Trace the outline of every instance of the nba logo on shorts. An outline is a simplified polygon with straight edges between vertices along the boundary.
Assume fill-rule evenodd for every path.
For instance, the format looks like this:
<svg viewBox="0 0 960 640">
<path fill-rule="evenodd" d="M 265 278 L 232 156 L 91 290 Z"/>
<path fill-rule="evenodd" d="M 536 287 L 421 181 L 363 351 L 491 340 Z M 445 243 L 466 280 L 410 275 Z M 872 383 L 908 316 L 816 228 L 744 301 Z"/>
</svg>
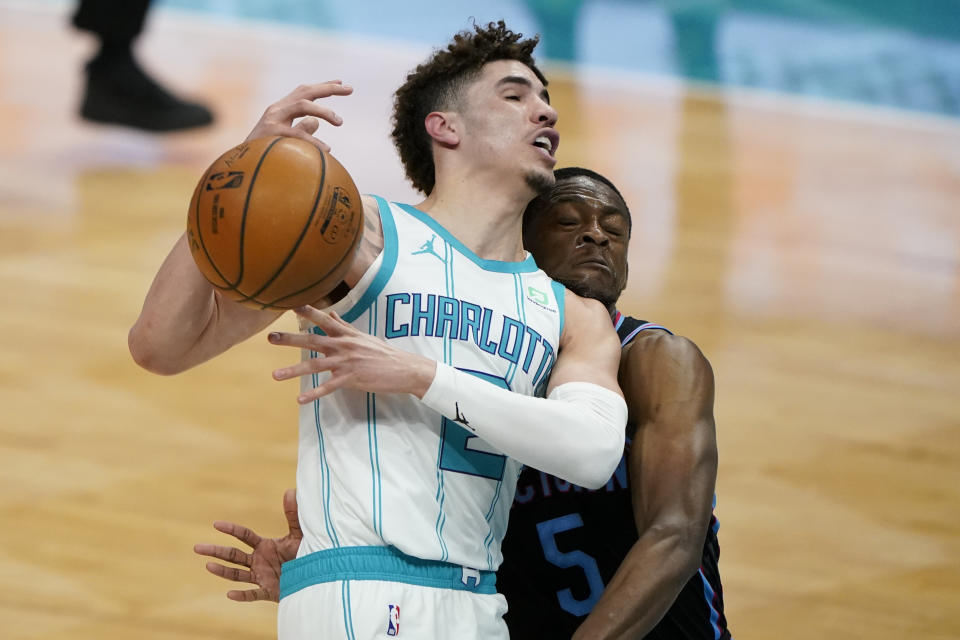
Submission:
<svg viewBox="0 0 960 640">
<path fill-rule="evenodd" d="M 388 605 L 389 611 L 389 615 L 387 633 L 388 636 L 398 636 L 399 632 L 399 619 L 400 615 L 399 606 L 391 604 L 392 605 Z"/>
</svg>

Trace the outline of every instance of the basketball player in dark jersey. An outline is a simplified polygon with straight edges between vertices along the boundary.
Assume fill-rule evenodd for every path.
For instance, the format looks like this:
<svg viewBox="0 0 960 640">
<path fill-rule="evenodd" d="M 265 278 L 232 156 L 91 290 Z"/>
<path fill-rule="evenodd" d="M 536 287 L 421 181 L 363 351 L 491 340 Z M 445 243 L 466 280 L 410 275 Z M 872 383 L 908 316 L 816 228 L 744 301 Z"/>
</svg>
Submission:
<svg viewBox="0 0 960 640">
<path fill-rule="evenodd" d="M 726 622 L 718 564 L 717 522 L 713 515 L 717 457 L 713 410 L 714 383 L 710 365 L 693 343 L 658 325 L 622 315 L 614 306 L 626 283 L 630 213 L 621 195 L 608 179 L 582 168 L 558 169 L 555 187 L 529 204 L 524 221 L 524 243 L 542 269 L 579 295 L 600 300 L 609 309 L 623 346 L 619 378 L 630 412 L 626 435 L 627 446 L 620 466 L 603 489 L 588 491 L 531 468 L 524 469 L 519 482 L 496 584 L 510 606 L 505 618 L 513 639 L 571 638 L 595 640 L 610 638 L 646 638 L 650 640 L 724 640 L 731 638 Z M 215 545 L 196 545 L 196 552 L 243 566 L 249 570 L 208 562 L 208 570 L 227 579 L 257 584 L 259 589 L 229 591 L 228 598 L 243 601 L 277 599 L 280 563 L 295 556 L 299 541 L 296 502 L 292 489 L 283 500 L 290 531 L 283 539 L 263 539 L 243 526 L 219 521 L 214 526 L 253 547 L 253 553 Z"/>
<path fill-rule="evenodd" d="M 628 405 L 627 446 L 621 464 L 604 489 L 587 491 L 529 467 L 522 472 L 503 548 L 504 560 L 498 572 L 498 587 L 510 606 L 505 618 L 513 638 L 622 638 L 724 640 L 728 638 L 718 566 L 717 522 L 712 513 L 717 460 L 713 407 L 714 384 L 711 366 L 694 344 L 658 325 L 622 315 L 615 307 L 627 279 L 627 248 L 631 227 L 629 210 L 615 186 L 602 176 L 582 168 L 558 169 L 554 189 L 530 203 L 524 217 L 524 244 L 544 271 L 579 295 L 601 300 L 609 310 L 622 344 L 619 381 Z"/>
</svg>

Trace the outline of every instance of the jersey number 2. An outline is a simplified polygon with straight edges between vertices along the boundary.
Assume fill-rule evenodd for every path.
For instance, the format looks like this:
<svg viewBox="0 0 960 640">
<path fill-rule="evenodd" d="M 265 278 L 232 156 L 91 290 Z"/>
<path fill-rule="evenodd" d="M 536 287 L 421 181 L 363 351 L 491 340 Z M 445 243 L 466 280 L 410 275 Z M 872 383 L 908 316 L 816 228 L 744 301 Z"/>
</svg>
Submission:
<svg viewBox="0 0 960 640">
<path fill-rule="evenodd" d="M 440 467 L 445 470 L 493 479 L 498 481 L 503 478 L 506 456 L 470 447 L 478 441 L 476 437 L 454 421 L 444 417 L 442 422 L 443 438 Z M 509 386 L 505 379 L 482 372 L 465 369 L 459 369 L 502 388 L 509 390 Z"/>
<path fill-rule="evenodd" d="M 595 558 L 581 551 L 562 552 L 558 549 L 555 538 L 557 534 L 583 526 L 583 522 L 579 513 L 573 513 L 536 524 L 545 558 L 551 563 L 561 568 L 580 567 L 584 573 L 589 587 L 589 593 L 584 600 L 576 600 L 569 588 L 557 591 L 558 600 L 562 608 L 569 613 L 578 617 L 586 616 L 592 610 L 604 589 L 602 578 Z"/>
</svg>

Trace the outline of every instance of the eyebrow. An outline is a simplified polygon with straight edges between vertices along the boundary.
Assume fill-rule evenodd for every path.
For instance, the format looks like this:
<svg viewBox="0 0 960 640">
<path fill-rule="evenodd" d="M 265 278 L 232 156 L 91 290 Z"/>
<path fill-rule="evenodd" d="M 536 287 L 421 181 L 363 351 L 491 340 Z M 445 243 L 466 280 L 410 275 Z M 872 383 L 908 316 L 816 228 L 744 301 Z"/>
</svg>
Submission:
<svg viewBox="0 0 960 640">
<path fill-rule="evenodd" d="M 498 81 L 496 85 L 498 87 L 507 84 L 519 84 L 527 87 L 531 89 L 533 88 L 533 84 L 528 78 L 521 76 L 506 76 Z M 549 92 L 544 87 L 540 93 L 540 97 L 548 104 L 550 104 Z"/>
<path fill-rule="evenodd" d="M 618 206 L 614 204 L 600 204 L 601 215 L 605 218 L 612 216 L 622 218 L 625 222 L 628 218 L 628 214 Z M 570 202 L 577 203 L 583 201 L 583 196 L 578 194 L 562 194 L 549 196 L 549 204 L 554 204 Z"/>
</svg>

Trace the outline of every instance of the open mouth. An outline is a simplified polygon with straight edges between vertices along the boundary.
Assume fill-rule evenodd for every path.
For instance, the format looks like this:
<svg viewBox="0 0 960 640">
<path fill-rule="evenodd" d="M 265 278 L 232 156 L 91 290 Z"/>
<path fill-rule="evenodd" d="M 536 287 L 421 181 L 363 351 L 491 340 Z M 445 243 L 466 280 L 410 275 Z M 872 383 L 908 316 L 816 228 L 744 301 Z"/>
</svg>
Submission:
<svg viewBox="0 0 960 640">
<path fill-rule="evenodd" d="M 552 157 L 554 156 L 559 143 L 559 136 L 554 130 L 548 130 L 535 138 L 532 145 L 542 149 L 548 153 Z"/>
<path fill-rule="evenodd" d="M 540 136 L 534 141 L 533 145 L 541 148 L 545 150 L 552 155 L 553 148 L 550 140 L 545 136 Z"/>
</svg>

